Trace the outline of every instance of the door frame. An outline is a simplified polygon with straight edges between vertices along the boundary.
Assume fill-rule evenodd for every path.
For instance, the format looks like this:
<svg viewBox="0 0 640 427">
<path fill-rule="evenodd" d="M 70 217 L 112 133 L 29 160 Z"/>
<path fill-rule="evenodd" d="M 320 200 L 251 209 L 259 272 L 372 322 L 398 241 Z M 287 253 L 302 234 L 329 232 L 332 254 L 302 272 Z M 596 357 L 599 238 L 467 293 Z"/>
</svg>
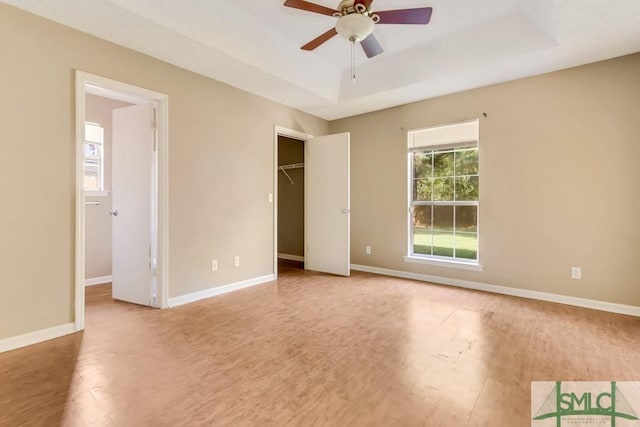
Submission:
<svg viewBox="0 0 640 427">
<path fill-rule="evenodd" d="M 85 200 L 83 181 L 84 177 L 84 148 L 85 96 L 89 87 L 99 92 L 101 96 L 126 101 L 155 103 L 157 111 L 157 165 L 156 176 L 157 188 L 156 203 L 157 207 L 151 220 L 157 224 L 157 305 L 161 308 L 168 308 L 169 282 L 169 239 L 168 220 L 169 202 L 168 198 L 169 148 L 168 116 L 169 108 L 169 99 L 167 95 L 75 69 L 76 104 L 75 109 L 76 122 L 75 131 L 75 245 L 75 318 L 74 326 L 76 331 L 84 330 L 85 324 Z"/>
<path fill-rule="evenodd" d="M 278 137 L 280 136 L 287 137 L 301 141 L 304 145 L 305 159 L 306 161 L 306 156 L 307 142 L 314 137 L 313 135 L 279 126 L 275 125 L 274 128 L 274 177 L 273 186 L 274 190 L 273 207 L 273 233 L 274 231 L 273 240 L 274 244 L 273 251 L 273 275 L 276 280 L 278 277 L 278 178 L 279 174 L 278 159 Z M 307 181 L 305 178 L 305 205 L 306 205 Z M 305 210 L 305 228 L 306 226 L 306 208 Z M 306 168 L 305 170 L 305 176 L 306 178 Z"/>
</svg>

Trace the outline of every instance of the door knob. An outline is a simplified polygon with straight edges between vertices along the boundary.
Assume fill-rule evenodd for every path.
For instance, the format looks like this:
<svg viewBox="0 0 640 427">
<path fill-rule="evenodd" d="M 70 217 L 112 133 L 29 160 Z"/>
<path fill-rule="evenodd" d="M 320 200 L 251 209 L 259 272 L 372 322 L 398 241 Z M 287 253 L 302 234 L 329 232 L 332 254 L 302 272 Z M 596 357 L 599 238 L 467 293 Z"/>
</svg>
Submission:
<svg viewBox="0 0 640 427">
<path fill-rule="evenodd" d="M 350 209 L 343 209 L 342 208 L 341 213 L 346 214 L 350 213 Z"/>
<path fill-rule="evenodd" d="M 109 211 L 109 215 L 114 216 L 118 216 L 118 211 L 116 208 L 115 210 L 111 210 Z"/>
</svg>

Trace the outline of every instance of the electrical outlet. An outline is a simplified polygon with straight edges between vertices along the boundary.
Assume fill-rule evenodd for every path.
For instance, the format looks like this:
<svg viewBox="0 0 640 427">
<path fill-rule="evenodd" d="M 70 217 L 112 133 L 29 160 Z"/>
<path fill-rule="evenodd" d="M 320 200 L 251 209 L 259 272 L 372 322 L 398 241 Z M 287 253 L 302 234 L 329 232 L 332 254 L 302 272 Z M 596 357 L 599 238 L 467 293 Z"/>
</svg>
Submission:
<svg viewBox="0 0 640 427">
<path fill-rule="evenodd" d="M 571 278 L 574 279 L 580 280 L 581 278 L 582 272 L 580 267 L 572 267 L 571 270 Z"/>
<path fill-rule="evenodd" d="M 365 248 L 365 254 L 370 255 L 371 253 L 371 246 L 367 245 Z"/>
<path fill-rule="evenodd" d="M 212 260 L 211 263 L 211 271 L 214 272 L 218 270 L 218 261 L 216 260 Z"/>
<path fill-rule="evenodd" d="M 234 267 L 239 267 L 240 265 L 240 257 L 238 256 L 237 255 L 234 259 Z"/>
<path fill-rule="evenodd" d="M 269 203 L 273 203 L 273 194 L 271 193 L 269 193 L 268 197 Z"/>
</svg>

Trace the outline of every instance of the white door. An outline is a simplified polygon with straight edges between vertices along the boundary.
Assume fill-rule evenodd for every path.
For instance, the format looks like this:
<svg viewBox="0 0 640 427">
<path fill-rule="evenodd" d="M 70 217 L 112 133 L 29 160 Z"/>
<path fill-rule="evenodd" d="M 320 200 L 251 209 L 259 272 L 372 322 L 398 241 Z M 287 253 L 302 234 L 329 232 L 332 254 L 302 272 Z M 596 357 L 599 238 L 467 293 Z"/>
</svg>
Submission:
<svg viewBox="0 0 640 427">
<path fill-rule="evenodd" d="M 151 305 L 152 286 L 155 274 L 153 266 L 154 252 L 152 245 L 154 233 L 152 229 L 152 216 L 155 194 L 154 188 L 155 158 L 154 153 L 155 133 L 153 127 L 153 107 L 150 103 L 113 110 L 112 153 L 112 211 L 113 237 L 112 294 L 115 299 L 143 305 Z"/>
<path fill-rule="evenodd" d="M 305 152 L 305 269 L 345 276 L 350 275 L 350 133 L 317 137 L 306 142 Z"/>
</svg>

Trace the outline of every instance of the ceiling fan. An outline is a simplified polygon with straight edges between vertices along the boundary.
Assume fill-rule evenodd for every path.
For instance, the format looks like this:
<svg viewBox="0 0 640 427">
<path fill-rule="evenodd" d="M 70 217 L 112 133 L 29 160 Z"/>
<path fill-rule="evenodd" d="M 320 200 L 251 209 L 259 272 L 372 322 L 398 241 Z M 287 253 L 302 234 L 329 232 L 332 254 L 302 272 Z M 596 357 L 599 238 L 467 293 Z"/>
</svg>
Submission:
<svg viewBox="0 0 640 427">
<path fill-rule="evenodd" d="M 284 6 L 330 16 L 338 18 L 337 25 L 300 48 L 310 51 L 315 49 L 339 33 L 353 44 L 360 43 L 367 57 L 372 58 L 382 53 L 383 49 L 373 33 L 375 24 L 410 24 L 425 25 L 429 23 L 432 12 L 431 7 L 373 12 L 371 8 L 372 0 L 342 0 L 336 10 L 303 0 L 285 0 Z"/>
</svg>

